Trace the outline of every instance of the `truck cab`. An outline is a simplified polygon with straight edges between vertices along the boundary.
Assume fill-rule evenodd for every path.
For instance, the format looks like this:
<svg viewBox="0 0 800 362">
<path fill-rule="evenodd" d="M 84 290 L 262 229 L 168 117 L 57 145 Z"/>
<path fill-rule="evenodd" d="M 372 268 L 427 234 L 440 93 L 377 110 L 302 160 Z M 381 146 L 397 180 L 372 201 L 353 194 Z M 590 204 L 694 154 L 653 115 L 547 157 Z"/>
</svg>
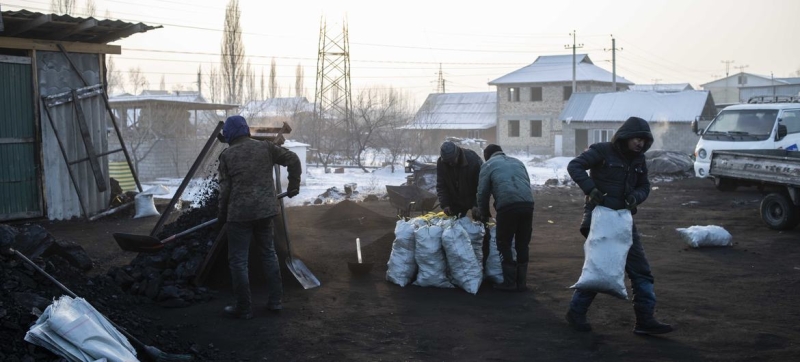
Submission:
<svg viewBox="0 0 800 362">
<path fill-rule="evenodd" d="M 748 103 L 729 106 L 723 109 L 708 125 L 702 132 L 698 132 L 698 125 L 697 121 L 692 122 L 692 130 L 701 136 L 695 148 L 695 159 L 694 168 L 696 177 L 712 177 L 709 173 L 712 153 L 717 150 L 783 149 L 797 152 L 800 144 L 800 97 L 791 97 L 784 99 L 780 99 L 781 103 L 763 103 L 763 97 L 759 100 L 752 100 Z"/>
</svg>

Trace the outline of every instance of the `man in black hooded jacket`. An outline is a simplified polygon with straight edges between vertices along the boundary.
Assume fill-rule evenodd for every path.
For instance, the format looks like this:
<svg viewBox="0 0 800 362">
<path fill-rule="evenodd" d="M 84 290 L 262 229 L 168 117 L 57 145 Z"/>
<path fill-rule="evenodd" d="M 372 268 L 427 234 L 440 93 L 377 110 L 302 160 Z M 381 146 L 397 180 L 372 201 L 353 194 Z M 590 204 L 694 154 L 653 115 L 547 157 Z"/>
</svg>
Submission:
<svg viewBox="0 0 800 362">
<path fill-rule="evenodd" d="M 437 177 L 436 188 L 438 200 L 441 208 L 447 216 L 465 217 L 468 211 L 473 210 L 473 218 L 477 204 L 477 191 L 479 174 L 483 160 L 474 151 L 457 146 L 452 141 L 446 141 L 441 145 L 440 156 L 437 161 Z"/>
<path fill-rule="evenodd" d="M 587 196 L 580 231 L 584 237 L 588 237 L 593 208 L 599 205 L 615 210 L 628 209 L 635 215 L 638 206 L 647 199 L 650 189 L 647 167 L 644 154 L 652 145 L 653 137 L 648 124 L 645 120 L 637 117 L 630 117 L 617 131 L 609 142 L 596 143 L 569 163 L 567 169 L 571 177 Z M 633 244 L 628 252 L 625 269 L 631 282 L 636 323 L 633 332 L 637 334 L 661 334 L 671 332 L 672 326 L 657 321 L 654 316 L 656 301 L 653 285 L 654 279 L 634 222 L 632 229 Z M 597 293 L 575 289 L 566 318 L 569 324 L 578 331 L 591 331 L 591 325 L 587 322 L 586 313 Z"/>
</svg>

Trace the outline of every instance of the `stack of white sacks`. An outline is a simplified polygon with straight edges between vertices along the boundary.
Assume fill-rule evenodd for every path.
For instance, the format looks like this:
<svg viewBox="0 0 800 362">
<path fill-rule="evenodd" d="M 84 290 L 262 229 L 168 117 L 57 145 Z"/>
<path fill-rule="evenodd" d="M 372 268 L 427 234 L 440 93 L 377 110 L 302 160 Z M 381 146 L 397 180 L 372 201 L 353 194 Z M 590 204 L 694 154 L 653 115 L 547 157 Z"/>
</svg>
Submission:
<svg viewBox="0 0 800 362">
<path fill-rule="evenodd" d="M 441 213 L 396 222 L 395 238 L 388 264 L 386 280 L 404 287 L 411 283 L 418 286 L 448 288 L 459 287 L 472 294 L 476 294 L 483 280 L 488 279 L 495 283 L 502 283 L 502 271 L 496 246 L 495 227 L 490 223 L 490 242 L 489 253 L 484 271 L 482 246 L 485 234 L 484 224 L 474 221 L 469 218 L 442 217 Z"/>
</svg>

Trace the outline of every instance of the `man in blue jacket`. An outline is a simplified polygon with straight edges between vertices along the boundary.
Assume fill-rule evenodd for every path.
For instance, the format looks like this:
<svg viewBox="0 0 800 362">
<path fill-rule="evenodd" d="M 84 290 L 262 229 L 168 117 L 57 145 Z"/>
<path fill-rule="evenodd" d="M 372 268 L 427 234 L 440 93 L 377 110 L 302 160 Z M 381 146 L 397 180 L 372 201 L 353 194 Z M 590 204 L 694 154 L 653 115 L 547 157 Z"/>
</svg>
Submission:
<svg viewBox="0 0 800 362">
<path fill-rule="evenodd" d="M 480 217 L 484 222 L 490 215 L 489 201 L 490 196 L 494 196 L 494 207 L 496 211 L 496 238 L 497 248 L 500 255 L 503 274 L 503 283 L 493 285 L 497 289 L 507 291 L 525 291 L 529 258 L 529 245 L 532 234 L 532 221 L 534 206 L 534 200 L 527 168 L 522 162 L 515 158 L 505 155 L 500 146 L 491 143 L 484 150 L 484 157 L 486 161 L 481 167 L 478 184 L 477 195 L 477 206 Z M 518 260 L 513 260 L 512 249 L 513 240 Z"/>
<path fill-rule="evenodd" d="M 650 189 L 647 167 L 644 154 L 651 146 L 654 140 L 648 124 L 643 118 L 631 117 L 617 130 L 610 142 L 596 143 L 569 163 L 567 169 L 571 177 L 587 196 L 580 231 L 584 238 L 588 236 L 591 223 L 592 212 L 598 204 L 613 210 L 628 209 L 635 215 L 638 206 L 647 199 Z M 654 316 L 656 301 L 654 290 L 654 279 L 634 222 L 632 229 L 633 243 L 627 255 L 625 270 L 631 282 L 636 323 L 633 332 L 637 334 L 661 334 L 671 332 L 672 326 L 657 321 Z M 578 331 L 591 331 L 591 325 L 587 322 L 586 313 L 597 293 L 575 289 L 566 318 L 569 324 Z"/>
</svg>

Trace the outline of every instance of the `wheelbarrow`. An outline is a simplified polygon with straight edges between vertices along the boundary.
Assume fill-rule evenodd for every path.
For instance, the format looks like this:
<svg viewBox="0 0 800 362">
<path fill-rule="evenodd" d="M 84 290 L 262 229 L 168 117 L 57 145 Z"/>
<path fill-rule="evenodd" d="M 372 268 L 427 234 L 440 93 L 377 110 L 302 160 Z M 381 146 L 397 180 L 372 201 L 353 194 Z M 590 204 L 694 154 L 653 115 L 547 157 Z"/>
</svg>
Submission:
<svg viewBox="0 0 800 362">
<path fill-rule="evenodd" d="M 386 185 L 387 192 L 389 197 L 390 204 L 397 208 L 398 216 L 405 219 L 410 218 L 412 212 L 419 212 L 423 214 L 436 208 L 438 199 L 436 195 L 426 190 L 414 185 L 408 185 L 396 186 Z"/>
</svg>

